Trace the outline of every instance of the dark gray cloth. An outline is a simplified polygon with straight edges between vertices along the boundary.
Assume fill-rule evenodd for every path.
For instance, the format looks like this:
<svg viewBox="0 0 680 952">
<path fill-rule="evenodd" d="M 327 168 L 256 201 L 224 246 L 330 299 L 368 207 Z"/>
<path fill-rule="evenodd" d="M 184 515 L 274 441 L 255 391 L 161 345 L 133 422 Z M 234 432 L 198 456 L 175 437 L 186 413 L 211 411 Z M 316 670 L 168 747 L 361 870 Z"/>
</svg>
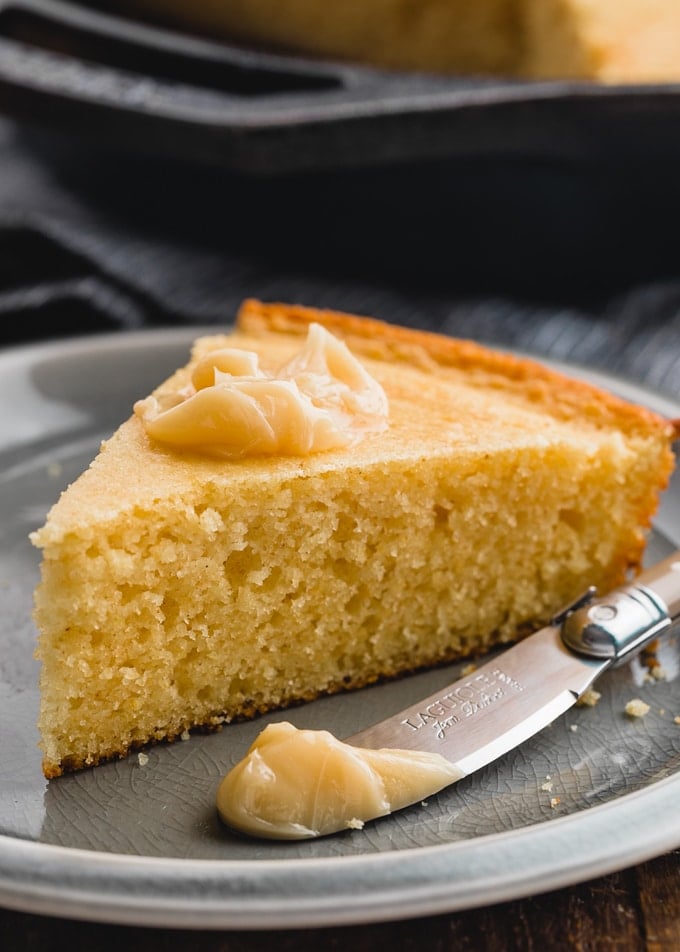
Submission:
<svg viewBox="0 0 680 952">
<path fill-rule="evenodd" d="M 277 178 L 240 177 L 215 169 L 92 151 L 73 143 L 34 134 L 5 121 L 0 123 L 0 344 L 78 333 L 187 323 L 227 324 L 244 296 L 292 301 L 368 314 L 615 372 L 680 398 L 680 264 L 676 236 L 680 193 L 673 173 L 656 160 L 638 169 L 513 162 L 446 163 Z"/>
</svg>

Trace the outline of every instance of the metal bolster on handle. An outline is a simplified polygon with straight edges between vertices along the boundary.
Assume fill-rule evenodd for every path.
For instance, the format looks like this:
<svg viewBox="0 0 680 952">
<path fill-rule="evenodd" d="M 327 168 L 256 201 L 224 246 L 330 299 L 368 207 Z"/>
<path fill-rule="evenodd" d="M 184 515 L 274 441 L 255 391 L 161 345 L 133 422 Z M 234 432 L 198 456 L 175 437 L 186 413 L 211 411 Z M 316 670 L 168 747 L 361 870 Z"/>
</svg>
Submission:
<svg viewBox="0 0 680 952">
<path fill-rule="evenodd" d="M 561 636 L 567 647 L 579 654 L 616 663 L 625 661 L 671 625 L 671 619 L 666 606 L 658 596 L 645 586 L 624 586 L 605 597 L 595 598 L 593 589 L 589 591 L 564 610 L 552 622 L 561 626 Z"/>
</svg>

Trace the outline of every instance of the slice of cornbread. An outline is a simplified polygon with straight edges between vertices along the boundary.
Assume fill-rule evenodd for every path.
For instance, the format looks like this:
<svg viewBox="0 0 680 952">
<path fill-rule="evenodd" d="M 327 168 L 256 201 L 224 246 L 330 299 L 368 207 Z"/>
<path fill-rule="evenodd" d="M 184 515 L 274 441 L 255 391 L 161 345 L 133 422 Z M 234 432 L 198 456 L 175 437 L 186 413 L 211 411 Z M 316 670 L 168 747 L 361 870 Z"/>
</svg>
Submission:
<svg viewBox="0 0 680 952">
<path fill-rule="evenodd" d="M 389 426 L 348 447 L 302 456 L 256 456 L 228 459 L 172 449 L 150 439 L 137 415 L 123 424 L 83 475 L 63 494 L 32 541 L 43 550 L 42 579 L 36 593 L 36 618 L 40 630 L 42 747 L 46 777 L 120 755 L 150 741 L 173 738 L 194 725 L 209 726 L 486 650 L 543 624 L 555 610 L 592 583 L 606 590 L 639 566 L 647 527 L 672 468 L 672 425 L 650 412 L 531 362 L 462 341 L 336 313 L 249 301 L 242 307 L 234 334 L 198 340 L 191 363 L 156 390 L 158 397 L 182 390 L 201 355 L 226 346 L 256 352 L 263 368 L 278 368 L 299 350 L 311 322 L 318 322 L 344 341 L 388 395 Z"/>
</svg>

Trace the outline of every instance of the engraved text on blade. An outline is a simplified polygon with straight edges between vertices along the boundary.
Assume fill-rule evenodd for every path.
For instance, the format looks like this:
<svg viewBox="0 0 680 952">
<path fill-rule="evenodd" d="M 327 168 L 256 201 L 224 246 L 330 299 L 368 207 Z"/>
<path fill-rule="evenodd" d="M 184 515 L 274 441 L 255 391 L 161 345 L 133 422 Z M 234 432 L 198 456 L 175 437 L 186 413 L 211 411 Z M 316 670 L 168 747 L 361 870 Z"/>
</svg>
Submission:
<svg viewBox="0 0 680 952">
<path fill-rule="evenodd" d="M 508 691 L 522 692 L 524 688 L 521 683 L 498 668 L 494 668 L 488 673 L 481 673 L 432 701 L 422 710 L 411 714 L 399 723 L 417 732 L 425 727 L 430 727 L 438 739 L 444 740 L 447 730 L 466 719 L 478 713 L 506 695 Z"/>
</svg>

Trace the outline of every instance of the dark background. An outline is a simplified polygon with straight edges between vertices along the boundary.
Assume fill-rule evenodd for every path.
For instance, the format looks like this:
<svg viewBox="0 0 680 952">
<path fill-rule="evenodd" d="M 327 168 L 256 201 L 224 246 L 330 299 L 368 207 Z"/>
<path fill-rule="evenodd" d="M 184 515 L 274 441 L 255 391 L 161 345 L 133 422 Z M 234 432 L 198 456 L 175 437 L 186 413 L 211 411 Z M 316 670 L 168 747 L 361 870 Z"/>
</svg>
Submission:
<svg viewBox="0 0 680 952">
<path fill-rule="evenodd" d="M 208 165 L 180 163 L 169 157 L 147 158 L 86 147 L 80 142 L 0 121 L 0 344 L 23 342 L 39 337 L 184 323 L 227 324 L 246 295 L 348 310 L 612 370 L 673 396 L 680 394 L 680 273 L 678 233 L 680 185 L 675 162 L 603 159 L 591 163 L 493 157 L 287 175 L 245 176 Z"/>
</svg>

